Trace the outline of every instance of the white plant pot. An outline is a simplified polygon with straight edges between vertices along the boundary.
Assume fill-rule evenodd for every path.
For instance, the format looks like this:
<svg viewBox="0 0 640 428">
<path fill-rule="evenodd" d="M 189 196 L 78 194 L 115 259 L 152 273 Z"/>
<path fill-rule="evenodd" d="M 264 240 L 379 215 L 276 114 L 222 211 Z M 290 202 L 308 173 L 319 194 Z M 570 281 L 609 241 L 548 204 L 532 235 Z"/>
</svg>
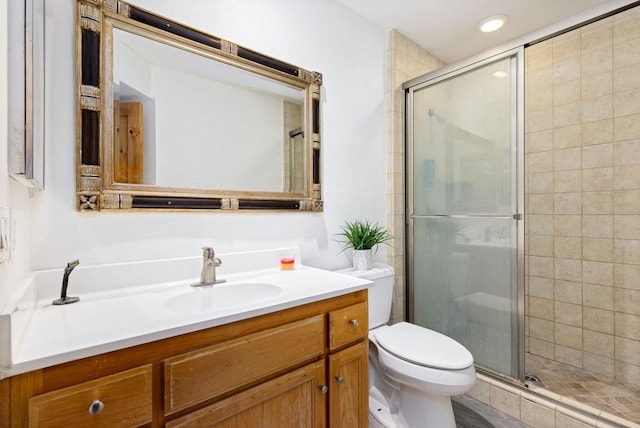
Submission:
<svg viewBox="0 0 640 428">
<path fill-rule="evenodd" d="M 366 250 L 353 250 L 353 265 L 354 269 L 359 270 L 366 270 L 371 269 L 372 265 L 372 249 Z"/>
</svg>

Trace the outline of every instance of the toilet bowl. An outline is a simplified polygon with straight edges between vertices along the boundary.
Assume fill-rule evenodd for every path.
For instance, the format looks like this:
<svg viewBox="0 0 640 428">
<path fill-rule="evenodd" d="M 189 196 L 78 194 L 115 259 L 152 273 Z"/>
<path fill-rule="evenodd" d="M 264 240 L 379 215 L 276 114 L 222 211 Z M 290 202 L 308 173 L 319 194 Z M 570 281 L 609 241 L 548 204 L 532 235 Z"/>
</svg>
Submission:
<svg viewBox="0 0 640 428">
<path fill-rule="evenodd" d="M 401 428 L 456 428 L 450 397 L 466 393 L 474 384 L 476 377 L 472 354 L 456 341 L 437 332 L 406 322 L 387 325 L 390 316 L 393 291 L 394 270 L 388 265 L 376 264 L 372 269 L 365 271 L 346 269 L 338 272 L 374 281 L 369 290 L 369 427 Z"/>
</svg>

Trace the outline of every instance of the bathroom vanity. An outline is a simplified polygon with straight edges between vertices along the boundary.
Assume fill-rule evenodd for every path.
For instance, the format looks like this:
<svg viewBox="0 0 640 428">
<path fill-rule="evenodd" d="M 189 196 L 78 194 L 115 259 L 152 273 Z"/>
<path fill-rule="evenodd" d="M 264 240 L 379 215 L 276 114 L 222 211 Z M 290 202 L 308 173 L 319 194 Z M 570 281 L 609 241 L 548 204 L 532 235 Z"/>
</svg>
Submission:
<svg viewBox="0 0 640 428">
<path fill-rule="evenodd" d="M 131 332 L 123 343 L 133 345 L 52 365 L 53 357 L 15 364 L 22 373 L 11 374 L 0 381 L 0 427 L 96 426 L 211 427 L 249 426 L 254 427 L 367 427 L 368 380 L 367 376 L 368 334 L 367 283 L 350 281 L 338 274 L 300 266 L 294 272 L 266 271 L 261 274 L 262 280 L 280 284 L 283 292 L 267 301 L 227 312 L 203 312 L 195 318 L 189 313 L 189 330 L 182 325 L 165 331 L 158 340 L 148 341 L 149 334 L 136 345 Z M 297 281 L 314 276 L 320 281 L 335 280 L 316 296 L 300 297 L 311 289 Z M 94 349 L 108 349 L 111 344 L 105 343 Z M 27 371 L 28 364 L 44 366 Z M 32 322 L 37 322 L 37 314 L 32 314 Z M 146 302 L 153 302 L 148 291 Z M 297 285 L 288 289 L 287 281 Z"/>
</svg>

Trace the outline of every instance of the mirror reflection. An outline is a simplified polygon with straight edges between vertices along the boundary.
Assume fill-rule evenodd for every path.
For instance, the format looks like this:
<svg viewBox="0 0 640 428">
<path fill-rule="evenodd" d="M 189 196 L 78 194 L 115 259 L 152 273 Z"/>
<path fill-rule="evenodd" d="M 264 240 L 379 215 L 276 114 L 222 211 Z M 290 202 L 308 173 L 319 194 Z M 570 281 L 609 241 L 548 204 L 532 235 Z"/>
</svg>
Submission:
<svg viewBox="0 0 640 428">
<path fill-rule="evenodd" d="M 115 182 L 170 187 L 282 192 L 304 192 L 306 187 L 305 112 L 305 89 L 282 83 L 189 51 L 114 28 L 113 33 L 113 165 Z"/>
</svg>

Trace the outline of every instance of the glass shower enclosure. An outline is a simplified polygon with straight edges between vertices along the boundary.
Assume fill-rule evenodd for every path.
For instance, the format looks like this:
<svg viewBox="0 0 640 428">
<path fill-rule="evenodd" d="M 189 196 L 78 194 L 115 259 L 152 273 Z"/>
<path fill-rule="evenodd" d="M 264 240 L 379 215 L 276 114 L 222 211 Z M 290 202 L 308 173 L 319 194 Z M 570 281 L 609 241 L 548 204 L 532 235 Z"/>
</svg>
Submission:
<svg viewBox="0 0 640 428">
<path fill-rule="evenodd" d="M 516 49 L 456 70 L 437 71 L 405 84 L 407 128 L 407 245 L 408 315 L 411 322 L 445 334 L 463 344 L 473 355 L 477 367 L 491 373 L 521 380 L 524 374 L 524 329 L 523 220 L 520 213 L 524 211 L 523 185 L 522 50 Z"/>
</svg>

